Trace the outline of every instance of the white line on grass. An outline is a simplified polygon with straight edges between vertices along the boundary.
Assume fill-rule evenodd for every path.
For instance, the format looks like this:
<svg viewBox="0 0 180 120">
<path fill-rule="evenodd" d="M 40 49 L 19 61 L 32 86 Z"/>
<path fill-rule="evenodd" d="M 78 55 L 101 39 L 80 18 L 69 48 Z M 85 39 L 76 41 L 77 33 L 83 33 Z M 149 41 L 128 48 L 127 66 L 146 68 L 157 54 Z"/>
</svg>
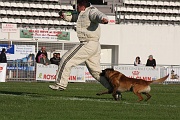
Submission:
<svg viewBox="0 0 180 120">
<path fill-rule="evenodd" d="M 93 98 L 95 99 L 91 98 L 86 98 L 70 97 L 54 96 L 47 96 L 37 97 L 33 97 L 30 95 L 22 95 L 6 94 L 0 94 L 1 96 L 5 95 L 6 96 L 16 96 L 14 97 L 21 96 L 25 96 L 26 99 L 31 100 L 64 100 L 79 101 L 84 101 L 99 102 L 112 103 L 116 103 L 121 104 L 119 103 L 128 105 L 132 105 L 136 106 L 134 105 L 145 106 L 153 106 L 168 107 L 175 108 L 179 106 L 174 105 L 170 105 L 166 104 L 168 105 L 159 104 L 157 105 L 156 103 L 156 105 L 144 103 L 140 102 L 142 103 L 132 103 L 125 101 L 113 101 L 113 98 L 112 100 Z"/>
</svg>

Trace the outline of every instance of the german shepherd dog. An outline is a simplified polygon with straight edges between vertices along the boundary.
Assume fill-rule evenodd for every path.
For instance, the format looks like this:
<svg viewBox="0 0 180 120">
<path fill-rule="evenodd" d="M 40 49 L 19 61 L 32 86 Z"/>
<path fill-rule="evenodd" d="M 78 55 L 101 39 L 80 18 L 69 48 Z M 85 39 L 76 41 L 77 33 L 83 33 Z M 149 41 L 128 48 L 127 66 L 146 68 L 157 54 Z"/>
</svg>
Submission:
<svg viewBox="0 0 180 120">
<path fill-rule="evenodd" d="M 150 86 L 151 83 L 159 83 L 163 82 L 168 78 L 169 74 L 166 76 L 157 80 L 151 81 L 146 81 L 142 79 L 138 79 L 126 77 L 126 76 L 118 71 L 117 71 L 112 68 L 108 68 L 104 70 L 103 70 L 101 74 L 99 75 L 104 76 L 109 80 L 109 81 L 113 88 L 113 90 L 112 91 L 108 91 L 97 93 L 97 95 L 110 94 L 112 94 L 113 97 L 116 101 L 121 99 L 117 98 L 117 91 L 121 93 L 127 91 L 131 91 L 136 95 L 139 97 L 138 101 L 142 101 L 143 99 L 142 94 L 146 95 L 147 97 L 145 101 L 149 100 L 151 97 L 151 95 L 149 93 L 151 89 Z"/>
</svg>

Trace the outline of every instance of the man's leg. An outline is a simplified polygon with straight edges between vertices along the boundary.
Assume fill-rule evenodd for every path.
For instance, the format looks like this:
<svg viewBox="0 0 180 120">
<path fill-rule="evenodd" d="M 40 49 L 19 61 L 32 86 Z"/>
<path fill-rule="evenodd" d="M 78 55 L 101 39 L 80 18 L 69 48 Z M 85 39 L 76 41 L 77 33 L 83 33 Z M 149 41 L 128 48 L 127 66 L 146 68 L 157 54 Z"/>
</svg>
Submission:
<svg viewBox="0 0 180 120">
<path fill-rule="evenodd" d="M 96 53 L 87 60 L 85 61 L 87 62 L 85 62 L 88 69 L 92 76 L 98 81 L 106 88 L 110 91 L 112 91 L 113 87 L 111 86 L 109 82 L 104 76 L 100 76 L 101 71 L 102 72 L 100 64 L 100 58 L 101 48 L 99 42 L 96 43 L 99 44 Z"/>
<path fill-rule="evenodd" d="M 66 89 L 67 85 L 68 85 L 68 81 L 72 66 L 75 66 L 80 62 L 78 58 L 77 61 L 75 56 L 79 55 L 77 53 L 80 51 L 84 44 L 79 44 L 81 45 L 77 45 L 75 46 L 64 54 L 62 57 L 60 62 L 58 68 L 56 75 L 56 81 L 55 79 L 56 84 L 54 85 L 49 85 L 50 88 L 54 90 L 62 90 Z"/>
<path fill-rule="evenodd" d="M 60 62 L 56 76 L 56 85 L 52 85 L 48 86 L 52 89 L 57 90 L 62 90 L 66 89 L 67 85 L 68 85 L 68 81 L 71 70 L 71 68 L 85 61 L 96 52 L 96 49 L 93 49 L 92 46 L 96 47 L 97 46 L 90 43 L 90 46 L 89 43 L 85 43 L 85 44 L 76 45 L 75 47 L 70 50 L 64 55 L 63 56 Z"/>
</svg>

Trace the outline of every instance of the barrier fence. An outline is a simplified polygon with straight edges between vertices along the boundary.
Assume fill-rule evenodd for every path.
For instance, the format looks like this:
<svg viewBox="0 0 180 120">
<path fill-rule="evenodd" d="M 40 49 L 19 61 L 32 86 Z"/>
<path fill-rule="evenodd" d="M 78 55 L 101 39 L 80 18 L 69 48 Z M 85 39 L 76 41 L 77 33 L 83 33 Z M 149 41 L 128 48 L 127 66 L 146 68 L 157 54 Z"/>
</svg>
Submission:
<svg viewBox="0 0 180 120">
<path fill-rule="evenodd" d="M 59 66 L 52 64 L 46 66 L 33 61 L 29 62 L 20 62 L 16 61 L 14 62 L 8 62 L 7 64 L 1 63 L 0 64 L 0 82 L 17 81 L 26 81 L 30 82 L 47 81 L 52 82 L 50 81 L 55 81 L 56 76 L 56 72 Z M 139 79 L 143 79 L 148 81 L 155 80 L 159 78 L 163 77 L 168 74 L 169 74 L 169 78 L 163 83 L 168 84 L 180 83 L 180 76 L 179 78 L 180 72 L 180 66 L 172 66 L 166 67 L 158 66 L 154 69 L 153 67 L 140 66 L 126 65 L 120 65 L 102 64 L 101 67 L 102 69 L 109 68 L 113 68 L 118 71 L 119 71 L 129 77 L 131 77 Z M 91 75 L 85 65 L 80 65 L 72 68 L 70 77 L 69 78 L 69 82 L 97 82 Z"/>
</svg>

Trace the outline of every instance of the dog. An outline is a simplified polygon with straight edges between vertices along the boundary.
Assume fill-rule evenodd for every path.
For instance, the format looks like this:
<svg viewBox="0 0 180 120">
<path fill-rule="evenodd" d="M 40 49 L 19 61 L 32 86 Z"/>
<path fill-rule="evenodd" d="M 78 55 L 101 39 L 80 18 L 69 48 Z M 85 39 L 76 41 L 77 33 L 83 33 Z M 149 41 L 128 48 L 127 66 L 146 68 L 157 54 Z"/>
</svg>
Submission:
<svg viewBox="0 0 180 120">
<path fill-rule="evenodd" d="M 169 76 L 169 74 L 166 76 L 157 80 L 151 81 L 146 81 L 142 79 L 138 79 L 126 77 L 126 76 L 118 71 L 117 71 L 112 68 L 108 68 L 104 70 L 102 70 L 102 74 L 101 72 L 100 76 L 104 76 L 108 79 L 110 84 L 112 85 L 113 89 L 112 91 L 107 91 L 98 93 L 95 95 L 111 94 L 116 101 L 120 100 L 117 96 L 117 92 L 120 92 L 120 95 L 122 92 L 131 91 L 136 95 L 139 97 L 138 101 L 142 101 L 143 99 L 142 94 L 146 95 L 148 97 L 144 100 L 147 101 L 151 98 L 151 95 L 149 93 L 151 89 L 150 86 L 150 84 L 155 83 L 160 83 L 165 81 Z"/>
</svg>

